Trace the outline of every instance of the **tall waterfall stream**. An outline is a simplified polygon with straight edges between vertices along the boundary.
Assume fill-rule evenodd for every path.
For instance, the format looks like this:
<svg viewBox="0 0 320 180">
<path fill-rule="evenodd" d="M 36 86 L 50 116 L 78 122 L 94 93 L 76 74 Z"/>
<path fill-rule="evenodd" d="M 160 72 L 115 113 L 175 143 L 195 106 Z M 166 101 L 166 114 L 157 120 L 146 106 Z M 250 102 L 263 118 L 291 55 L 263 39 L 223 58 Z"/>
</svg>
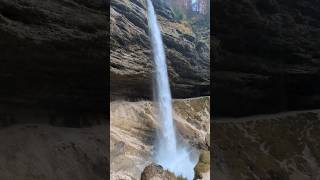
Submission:
<svg viewBox="0 0 320 180">
<path fill-rule="evenodd" d="M 154 9 L 153 5 L 151 0 L 147 0 L 148 16 L 149 33 L 153 52 L 154 66 L 155 70 L 153 91 L 154 93 L 154 98 L 157 104 L 158 119 L 160 120 L 161 127 L 157 134 L 157 142 L 155 154 L 154 159 L 156 163 L 173 172 L 177 175 L 181 175 L 189 180 L 192 180 L 194 176 L 194 167 L 196 162 L 191 160 L 190 155 L 187 148 L 181 144 L 177 142 L 175 127 L 173 120 L 172 109 L 172 101 L 168 77 L 167 67 L 166 60 L 161 34 Z"/>
</svg>

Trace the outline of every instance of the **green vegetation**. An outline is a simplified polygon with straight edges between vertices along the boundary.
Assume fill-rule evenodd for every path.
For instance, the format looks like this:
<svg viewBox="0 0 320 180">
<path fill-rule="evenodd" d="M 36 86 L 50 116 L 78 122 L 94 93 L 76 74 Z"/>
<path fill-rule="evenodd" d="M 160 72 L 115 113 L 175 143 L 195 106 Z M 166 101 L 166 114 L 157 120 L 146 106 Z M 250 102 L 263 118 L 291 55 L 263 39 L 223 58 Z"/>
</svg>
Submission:
<svg viewBox="0 0 320 180">
<path fill-rule="evenodd" d="M 191 27 L 189 27 L 188 23 L 185 21 L 180 22 L 182 23 L 176 23 L 176 29 L 177 29 L 182 32 L 186 34 L 192 34 L 193 32 Z"/>
<path fill-rule="evenodd" d="M 185 14 L 183 13 L 181 9 L 173 7 L 172 12 L 173 10 L 174 16 L 175 18 L 180 21 L 187 19 L 186 18 Z"/>
<path fill-rule="evenodd" d="M 168 170 L 165 170 L 166 173 L 169 174 L 172 179 L 177 180 L 188 180 L 182 176 L 181 175 L 177 176 L 175 174 Z"/>
<path fill-rule="evenodd" d="M 187 179 L 181 176 L 176 177 L 177 180 L 187 180 Z"/>
<path fill-rule="evenodd" d="M 206 21 L 206 23 L 209 23 L 210 17 L 210 0 L 197 0 L 197 4 L 196 2 L 193 6 L 192 4 L 192 0 L 186 0 L 189 2 L 187 2 L 184 0 L 168 0 L 176 19 L 179 20 L 186 20 L 190 21 L 192 18 L 197 17 L 201 19 Z M 193 7 L 195 4 L 196 8 Z"/>
</svg>

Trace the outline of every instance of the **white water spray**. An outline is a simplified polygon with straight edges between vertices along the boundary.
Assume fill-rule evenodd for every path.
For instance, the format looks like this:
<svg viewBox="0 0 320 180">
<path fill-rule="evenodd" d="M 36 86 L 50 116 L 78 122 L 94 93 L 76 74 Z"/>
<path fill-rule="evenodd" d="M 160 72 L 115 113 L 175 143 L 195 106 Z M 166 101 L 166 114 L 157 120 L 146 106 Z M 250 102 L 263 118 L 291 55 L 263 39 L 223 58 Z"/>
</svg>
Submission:
<svg viewBox="0 0 320 180">
<path fill-rule="evenodd" d="M 160 30 L 157 21 L 153 5 L 151 0 L 147 0 L 148 12 L 148 23 L 150 31 L 151 45 L 152 45 L 155 71 L 154 97 L 158 104 L 159 121 L 161 122 L 161 128 L 158 134 L 158 144 L 156 148 L 155 161 L 166 169 L 168 169 L 173 172 L 177 175 L 181 175 L 185 177 L 189 180 L 192 180 L 194 176 L 194 169 L 195 163 L 190 158 L 190 154 L 185 147 L 183 147 L 177 143 L 175 129 L 173 122 L 172 111 L 172 101 L 170 89 L 169 84 L 167 68 L 165 55 Z"/>
</svg>

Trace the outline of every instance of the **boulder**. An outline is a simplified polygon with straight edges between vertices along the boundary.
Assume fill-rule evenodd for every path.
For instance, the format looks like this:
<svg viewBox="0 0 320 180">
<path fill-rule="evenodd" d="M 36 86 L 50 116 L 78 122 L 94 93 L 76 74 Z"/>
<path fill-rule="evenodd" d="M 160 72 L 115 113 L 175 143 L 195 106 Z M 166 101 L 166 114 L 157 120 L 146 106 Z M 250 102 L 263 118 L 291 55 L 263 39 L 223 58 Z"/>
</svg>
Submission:
<svg viewBox="0 0 320 180">
<path fill-rule="evenodd" d="M 152 163 L 146 167 L 142 173 L 141 178 L 141 180 L 175 180 L 177 179 L 175 175 L 171 172 L 163 169 L 162 166 Z"/>
</svg>

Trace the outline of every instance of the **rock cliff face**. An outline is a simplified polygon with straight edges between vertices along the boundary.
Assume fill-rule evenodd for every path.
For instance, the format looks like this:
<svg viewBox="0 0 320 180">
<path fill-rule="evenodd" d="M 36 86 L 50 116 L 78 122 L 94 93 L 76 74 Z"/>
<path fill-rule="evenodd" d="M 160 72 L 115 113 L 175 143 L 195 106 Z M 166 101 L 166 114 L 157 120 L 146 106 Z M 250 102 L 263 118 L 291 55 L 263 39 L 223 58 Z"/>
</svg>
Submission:
<svg viewBox="0 0 320 180">
<path fill-rule="evenodd" d="M 260 179 L 267 180 L 308 180 L 320 178 L 320 133 L 320 110 L 311 111 L 291 112 L 287 113 L 231 119 L 217 119 L 212 125 L 214 136 L 212 140 L 214 157 L 213 160 L 212 179 L 227 180 L 242 180 L 249 179 L 256 180 Z"/>
<path fill-rule="evenodd" d="M 105 98 L 107 94 L 106 81 L 106 43 L 108 26 L 106 12 L 106 5 L 104 1 L 82 0 L 67 0 L 61 1 L 51 0 L 47 1 L 37 0 L 22 0 L 16 1 L 4 0 L 0 0 L 0 47 L 1 51 L 0 56 L 0 105 L 5 104 L 9 104 L 15 106 L 29 107 L 34 106 L 50 109 L 58 109 L 57 111 L 64 112 L 81 111 L 85 108 L 87 112 L 105 112 L 106 107 Z"/>
<path fill-rule="evenodd" d="M 146 166 L 152 163 L 152 154 L 154 146 L 156 129 L 159 128 L 159 121 L 156 119 L 152 103 L 148 101 L 131 102 L 123 101 L 116 101 L 111 103 L 110 112 L 111 117 L 110 128 L 110 164 L 111 180 L 127 179 L 130 180 L 140 179 L 141 174 Z M 210 109 L 209 105 L 210 97 L 197 98 L 180 100 L 175 100 L 173 104 L 174 110 L 174 119 L 179 135 L 179 142 L 185 143 L 190 145 L 197 151 L 201 149 L 209 150 L 210 114 L 209 116 Z M 197 152 L 195 152 L 195 160 L 197 160 Z M 181 136 L 182 136 L 184 140 L 183 142 Z"/>
<path fill-rule="evenodd" d="M 215 58 L 213 70 L 213 82 L 215 103 L 213 108 L 216 116 L 237 116 L 261 113 L 269 113 L 288 110 L 320 108 L 320 57 L 320 52 L 319 48 L 320 42 L 320 1 L 312 0 L 286 1 L 287 0 L 241 0 L 237 1 L 227 0 L 217 0 L 213 2 L 214 24 L 213 33 L 216 39 L 212 38 L 215 52 L 214 53 Z"/>
<path fill-rule="evenodd" d="M 150 98 L 152 95 L 152 57 L 148 33 L 146 0 L 111 0 L 110 17 L 110 47 L 110 56 L 111 96 L 114 98 L 120 97 L 133 98 Z M 189 23 L 176 20 L 174 14 L 168 6 L 160 1 L 154 1 L 154 4 L 160 26 L 165 47 L 169 74 L 172 92 L 174 97 L 190 97 L 209 94 L 209 69 L 210 62 L 209 57 L 209 31 L 202 37 L 206 37 L 207 41 L 203 40 L 203 38 L 195 34 L 194 30 Z"/>
</svg>

